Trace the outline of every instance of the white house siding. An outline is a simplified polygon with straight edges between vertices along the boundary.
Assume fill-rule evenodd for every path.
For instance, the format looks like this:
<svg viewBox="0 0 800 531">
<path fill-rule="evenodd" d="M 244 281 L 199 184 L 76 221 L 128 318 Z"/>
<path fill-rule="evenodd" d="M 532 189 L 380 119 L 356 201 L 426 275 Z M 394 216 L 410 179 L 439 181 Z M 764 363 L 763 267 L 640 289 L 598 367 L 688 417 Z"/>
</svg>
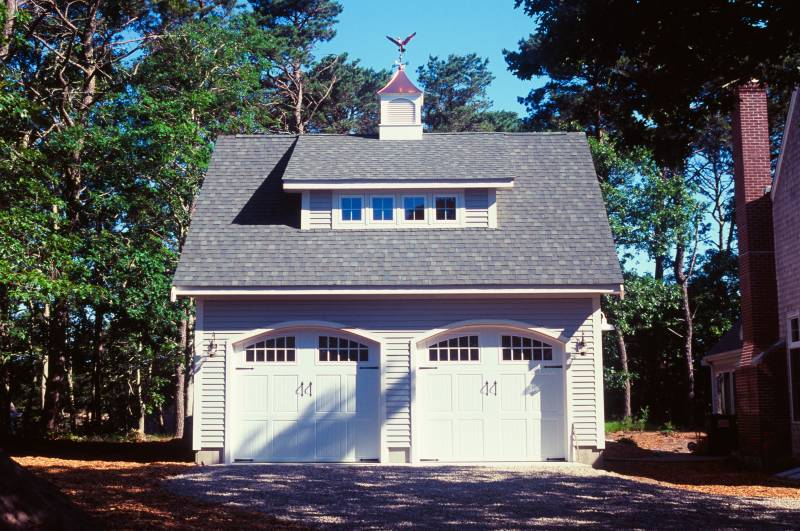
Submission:
<svg viewBox="0 0 800 531">
<path fill-rule="evenodd" d="M 326 228 L 330 230 L 332 221 L 332 193 L 329 191 L 310 191 L 309 218 L 309 228 L 314 229 Z"/>
<path fill-rule="evenodd" d="M 382 339 L 385 349 L 381 354 L 384 379 L 386 414 L 386 447 L 395 449 L 411 447 L 411 415 L 410 384 L 411 364 L 410 345 L 412 340 L 451 323 L 468 320 L 510 320 L 521 321 L 571 339 L 567 349 L 569 353 L 575 352 L 575 343 L 582 339 L 585 344 L 582 355 L 571 354 L 567 372 L 568 411 L 572 416 L 569 436 L 573 447 L 603 447 L 603 438 L 599 436 L 603 422 L 601 376 L 602 368 L 601 353 L 595 347 L 599 333 L 597 302 L 590 299 L 508 299 L 349 300 L 204 300 L 202 322 L 202 350 L 199 354 L 197 400 L 200 409 L 199 440 L 202 449 L 215 449 L 224 447 L 224 345 L 228 338 L 285 321 L 329 321 L 360 329 Z M 206 356 L 211 335 L 219 348 L 213 359 Z"/>
<path fill-rule="evenodd" d="M 465 211 L 465 225 L 472 227 L 489 227 L 489 214 L 488 193 L 488 189 L 466 189 L 464 197 Z"/>
</svg>

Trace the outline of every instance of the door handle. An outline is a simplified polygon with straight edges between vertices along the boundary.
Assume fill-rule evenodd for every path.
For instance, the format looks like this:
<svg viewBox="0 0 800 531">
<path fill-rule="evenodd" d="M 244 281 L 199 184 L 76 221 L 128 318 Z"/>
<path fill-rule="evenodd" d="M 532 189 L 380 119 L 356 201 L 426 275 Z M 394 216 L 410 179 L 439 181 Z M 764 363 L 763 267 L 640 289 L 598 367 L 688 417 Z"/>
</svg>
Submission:
<svg viewBox="0 0 800 531">
<path fill-rule="evenodd" d="M 490 382 L 486 381 L 485 382 L 482 386 L 480 392 L 483 395 L 487 395 L 488 397 L 489 390 L 488 392 L 489 383 Z"/>
<path fill-rule="evenodd" d="M 295 391 L 296 395 L 298 394 L 298 390 L 300 395 L 300 396 L 304 396 L 304 385 L 301 381 L 299 386 Z"/>
<path fill-rule="evenodd" d="M 307 388 L 308 392 L 308 396 L 313 396 L 312 391 L 312 382 L 309 382 Z"/>
<path fill-rule="evenodd" d="M 492 386 L 491 391 L 494 396 L 497 396 L 497 381 L 494 381 Z M 487 383 L 488 385 L 488 382 Z"/>
</svg>

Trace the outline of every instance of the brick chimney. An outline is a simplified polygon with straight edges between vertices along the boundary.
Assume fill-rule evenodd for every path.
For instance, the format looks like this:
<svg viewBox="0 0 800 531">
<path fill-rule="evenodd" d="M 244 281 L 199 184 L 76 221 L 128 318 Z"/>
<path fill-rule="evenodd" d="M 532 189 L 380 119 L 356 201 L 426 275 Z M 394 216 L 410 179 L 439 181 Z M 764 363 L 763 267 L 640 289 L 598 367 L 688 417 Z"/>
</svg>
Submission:
<svg viewBox="0 0 800 531">
<path fill-rule="evenodd" d="M 743 349 L 740 364 L 746 365 L 761 352 L 773 345 L 778 339 L 777 295 L 773 237 L 772 206 L 769 191 L 772 182 L 770 160 L 770 146 L 766 90 L 764 86 L 754 81 L 740 86 L 737 90 L 737 103 L 733 118 L 733 134 L 736 217 L 738 233 Z"/>
<path fill-rule="evenodd" d="M 771 185 L 770 150 L 766 91 L 764 86 L 751 82 L 739 87 L 736 93 L 737 101 L 733 119 L 733 135 L 736 214 L 739 248 L 739 269 L 741 301 L 742 345 L 740 364 L 736 372 L 735 407 L 740 456 L 753 464 L 771 466 L 788 456 L 790 448 L 787 375 L 785 349 L 774 347 L 779 337 L 777 295 L 771 197 L 768 192 Z"/>
</svg>

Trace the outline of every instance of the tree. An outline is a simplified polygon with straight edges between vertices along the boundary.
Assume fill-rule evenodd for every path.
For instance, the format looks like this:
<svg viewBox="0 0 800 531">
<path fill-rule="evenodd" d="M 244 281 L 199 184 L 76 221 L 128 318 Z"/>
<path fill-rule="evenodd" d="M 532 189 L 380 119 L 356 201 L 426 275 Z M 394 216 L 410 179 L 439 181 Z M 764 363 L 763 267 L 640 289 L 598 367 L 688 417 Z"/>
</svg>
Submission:
<svg viewBox="0 0 800 531">
<path fill-rule="evenodd" d="M 423 123 L 428 130 L 433 132 L 472 131 L 480 130 L 484 119 L 483 114 L 491 108 L 492 103 L 487 94 L 487 90 L 494 77 L 490 72 L 488 66 L 488 59 L 483 59 L 474 54 L 463 55 L 449 55 L 445 60 L 431 55 L 426 63 L 417 69 L 418 80 L 424 91 L 426 100 L 422 118 Z"/>
<path fill-rule="evenodd" d="M 338 64 L 339 56 L 330 56 L 326 63 L 314 64 L 313 49 L 318 43 L 328 41 L 336 35 L 333 27 L 342 8 L 338 2 L 330 0 L 252 0 L 253 11 L 258 15 L 260 25 L 275 37 L 277 46 L 270 58 L 274 65 L 268 72 L 266 89 L 276 94 L 277 103 L 272 110 L 283 131 L 299 134 L 305 133 L 308 124 L 322 104 L 329 99 L 338 79 L 335 70 Z"/>
<path fill-rule="evenodd" d="M 692 202 L 694 192 L 688 169 L 692 157 L 713 116 L 729 113 L 733 94 L 729 87 L 756 76 L 779 87 L 789 85 L 799 58 L 797 30 L 788 28 L 784 17 L 796 14 L 798 7 L 783 2 L 715 1 L 704 4 L 702 10 L 691 4 L 575 0 L 569 3 L 550 0 L 518 0 L 516 5 L 540 22 L 536 32 L 520 43 L 519 50 L 505 53 L 510 67 L 519 77 L 548 76 L 551 80 L 526 98 L 533 124 L 576 125 L 599 137 L 608 134 L 623 151 L 632 151 L 643 145 L 651 152 L 663 183 L 651 189 L 663 195 L 665 208 L 658 210 L 671 213 L 653 225 L 655 239 L 670 242 L 673 279 L 681 289 L 684 327 L 683 338 L 689 401 L 694 398 L 693 314 L 688 286 L 694 270 L 700 219 Z M 654 256 L 655 278 L 663 278 L 667 263 L 667 252 Z M 725 33 L 707 31 L 709 27 L 726 28 Z"/>
<path fill-rule="evenodd" d="M 336 79 L 329 97 L 322 102 L 309 122 L 307 130 L 324 133 L 345 134 L 351 133 L 362 134 L 376 134 L 379 118 L 379 107 L 376 92 L 388 82 L 391 73 L 385 70 L 377 71 L 360 65 L 358 60 L 348 61 L 347 54 L 342 54 L 338 57 L 325 57 L 313 65 L 309 78 L 316 79 L 323 87 Z M 326 68 L 330 64 L 334 64 L 334 68 Z"/>
</svg>

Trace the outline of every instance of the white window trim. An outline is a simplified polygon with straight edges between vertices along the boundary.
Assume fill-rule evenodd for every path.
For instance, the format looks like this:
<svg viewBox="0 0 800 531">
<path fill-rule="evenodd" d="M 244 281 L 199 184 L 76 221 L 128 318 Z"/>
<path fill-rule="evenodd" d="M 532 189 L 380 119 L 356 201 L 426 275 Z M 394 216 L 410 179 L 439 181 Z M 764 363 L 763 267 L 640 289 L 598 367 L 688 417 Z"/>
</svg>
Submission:
<svg viewBox="0 0 800 531">
<path fill-rule="evenodd" d="M 367 209 L 365 205 L 365 194 L 353 193 L 334 193 L 332 208 L 332 220 L 333 228 L 354 228 L 358 229 L 366 227 L 367 220 Z M 362 206 L 361 211 L 361 220 L 344 220 L 342 210 L 342 200 L 346 198 L 357 198 L 361 199 Z"/>
<path fill-rule="evenodd" d="M 397 195 L 392 193 L 380 193 L 376 194 L 370 194 L 368 198 L 367 213 L 367 225 L 388 226 L 395 226 L 398 222 Z M 373 217 L 373 209 L 372 200 L 378 198 L 391 198 L 393 206 L 392 210 L 393 220 L 375 220 Z"/>
<path fill-rule="evenodd" d="M 430 199 L 427 193 L 407 193 L 405 194 L 400 194 L 397 204 L 397 214 L 398 224 L 402 226 L 426 226 L 430 224 Z M 424 220 L 405 220 L 405 202 L 406 198 L 413 198 L 416 197 L 422 197 L 424 201 Z"/>
<path fill-rule="evenodd" d="M 447 192 L 441 192 L 437 193 L 432 193 L 430 198 L 431 224 L 435 226 L 448 226 L 459 227 L 464 225 L 464 206 L 463 193 Z M 436 220 L 436 199 L 443 197 L 454 197 L 456 205 L 455 204 L 456 220 Z"/>
<path fill-rule="evenodd" d="M 792 341 L 792 331 L 791 324 L 792 326 L 792 321 L 796 319 L 800 321 L 800 312 L 792 312 L 787 317 L 786 342 L 789 349 L 800 348 L 800 340 L 796 341 Z"/>
</svg>

